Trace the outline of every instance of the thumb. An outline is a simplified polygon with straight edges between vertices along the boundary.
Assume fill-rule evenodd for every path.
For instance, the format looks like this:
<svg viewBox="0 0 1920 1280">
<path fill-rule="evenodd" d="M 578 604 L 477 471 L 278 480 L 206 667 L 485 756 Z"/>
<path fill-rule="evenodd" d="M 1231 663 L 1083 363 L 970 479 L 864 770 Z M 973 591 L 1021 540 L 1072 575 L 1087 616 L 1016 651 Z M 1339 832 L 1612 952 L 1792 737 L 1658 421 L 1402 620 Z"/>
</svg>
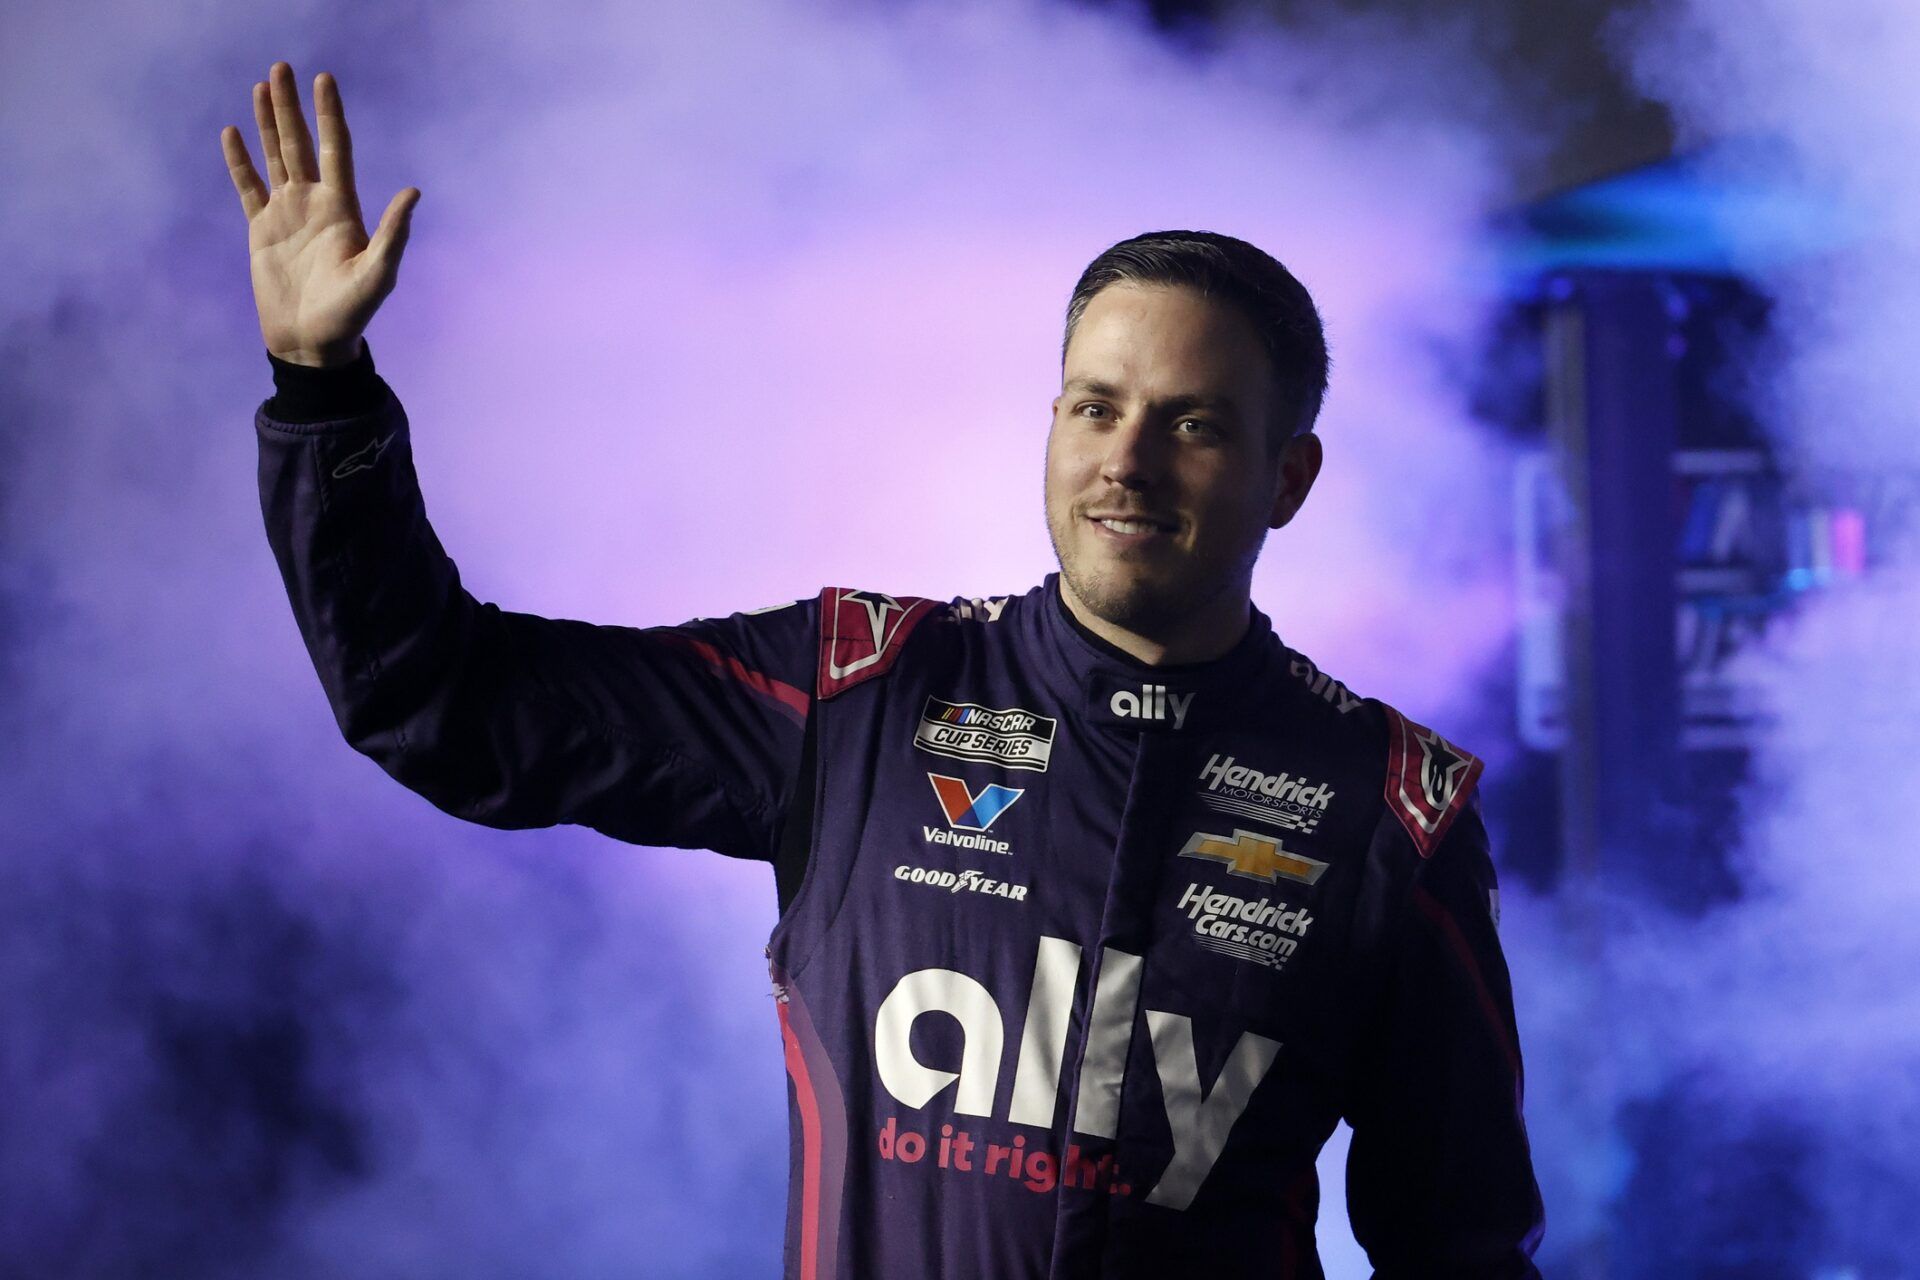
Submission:
<svg viewBox="0 0 1920 1280">
<path fill-rule="evenodd" d="M 396 271 L 409 237 L 413 210 L 418 203 L 421 193 L 418 188 L 409 187 L 396 194 L 385 210 L 367 249 L 384 275 Z"/>
</svg>

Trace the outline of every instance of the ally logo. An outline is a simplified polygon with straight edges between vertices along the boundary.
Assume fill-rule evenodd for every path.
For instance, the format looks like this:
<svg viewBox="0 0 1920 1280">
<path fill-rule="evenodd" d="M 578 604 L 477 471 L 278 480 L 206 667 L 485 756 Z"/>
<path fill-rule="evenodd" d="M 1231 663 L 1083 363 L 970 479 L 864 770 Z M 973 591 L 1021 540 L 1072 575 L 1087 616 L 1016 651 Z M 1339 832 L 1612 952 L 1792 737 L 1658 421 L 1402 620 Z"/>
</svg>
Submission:
<svg viewBox="0 0 1920 1280">
<path fill-rule="evenodd" d="M 960 830 L 984 832 L 1024 794 L 1024 788 L 1013 788 L 997 783 L 986 784 L 977 793 L 970 791 L 963 779 L 930 773 L 929 778 L 950 827 Z"/>
</svg>

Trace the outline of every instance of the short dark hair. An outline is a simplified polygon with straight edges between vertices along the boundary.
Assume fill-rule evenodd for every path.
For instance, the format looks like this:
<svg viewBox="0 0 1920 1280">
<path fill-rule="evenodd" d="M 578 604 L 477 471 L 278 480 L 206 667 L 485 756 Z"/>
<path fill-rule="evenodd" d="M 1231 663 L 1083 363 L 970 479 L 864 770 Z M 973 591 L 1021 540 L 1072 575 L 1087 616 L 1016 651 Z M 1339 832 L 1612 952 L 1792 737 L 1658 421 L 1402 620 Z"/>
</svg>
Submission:
<svg viewBox="0 0 1920 1280">
<path fill-rule="evenodd" d="M 1178 230 L 1146 233 L 1115 244 L 1093 260 L 1078 279 L 1067 308 L 1062 363 L 1074 332 L 1093 296 L 1110 284 L 1129 283 L 1188 287 L 1236 306 L 1249 319 L 1266 349 L 1282 393 L 1283 414 L 1271 438 L 1274 445 L 1312 430 L 1326 393 L 1330 363 L 1321 318 L 1309 292 L 1279 261 L 1249 242 L 1214 232 Z"/>
</svg>

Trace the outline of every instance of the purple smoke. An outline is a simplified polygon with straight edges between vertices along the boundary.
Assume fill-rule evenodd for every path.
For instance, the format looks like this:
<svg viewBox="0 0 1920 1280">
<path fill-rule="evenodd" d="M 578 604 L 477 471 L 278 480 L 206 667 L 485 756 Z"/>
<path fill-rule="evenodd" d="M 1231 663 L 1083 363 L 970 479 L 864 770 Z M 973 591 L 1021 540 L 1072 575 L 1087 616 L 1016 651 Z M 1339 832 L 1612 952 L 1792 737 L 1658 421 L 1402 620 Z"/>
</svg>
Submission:
<svg viewBox="0 0 1920 1280">
<path fill-rule="evenodd" d="M 644 624 L 733 611 L 843 583 L 941 596 L 1022 590 L 1052 566 L 1039 505 L 1040 460 L 1067 288 L 1100 247 L 1151 226 L 1225 229 L 1274 250 L 1322 300 L 1335 355 L 1327 473 L 1303 519 L 1269 544 L 1255 590 L 1283 633 L 1352 685 L 1440 725 L 1484 715 L 1467 692 L 1510 635 L 1505 451 L 1474 425 L 1441 355 L 1471 346 L 1488 302 L 1474 288 L 1481 214 L 1504 200 L 1521 128 L 1465 29 L 1345 17 L 1290 31 L 1229 19 L 1205 54 L 1166 43 L 1137 14 L 1039 2 L 878 8 L 725 2 L 670 11 L 498 4 L 159 7 L 27 5 L 0 50 L 1 154 L 11 175 L 0 314 L 8 338 L 0 593 L 7 855 L 0 867 L 0 1259 L 6 1274 L 345 1275 L 769 1275 L 776 1267 L 786 1170 L 782 1068 L 759 948 L 774 915 L 769 872 L 704 854 L 629 849 L 580 830 L 504 834 L 461 825 L 396 787 L 341 743 L 298 641 L 258 525 L 250 415 L 271 388 L 247 288 L 244 228 L 215 140 L 229 122 L 253 138 L 246 92 L 275 58 L 340 79 L 369 210 L 407 184 L 424 192 L 399 286 L 369 333 L 382 370 L 409 409 L 430 512 L 475 593 L 522 610 Z M 1336 1276 L 1363 1266 L 1343 1243 L 1337 1165 L 1329 1166 L 1326 1253 Z M 1524 1020 L 1551 999 L 1517 953 Z M 1566 1157 L 1542 1143 L 1543 1177 L 1566 1187 Z"/>
</svg>

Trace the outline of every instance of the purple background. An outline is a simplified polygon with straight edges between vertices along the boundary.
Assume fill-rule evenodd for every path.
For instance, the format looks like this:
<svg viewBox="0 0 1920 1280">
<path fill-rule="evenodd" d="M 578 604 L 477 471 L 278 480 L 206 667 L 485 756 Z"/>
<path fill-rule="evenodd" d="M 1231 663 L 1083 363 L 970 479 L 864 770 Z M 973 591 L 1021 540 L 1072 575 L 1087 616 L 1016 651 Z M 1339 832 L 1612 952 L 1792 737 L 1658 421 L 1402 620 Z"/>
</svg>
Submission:
<svg viewBox="0 0 1920 1280">
<path fill-rule="evenodd" d="M 1492 7 L 1295 6 L 1219 15 L 1203 41 L 1168 35 L 1134 10 L 1058 3 L 587 5 L 33 3 L 10 9 L 0 39 L 0 335 L 0 724 L 0 1275 L 764 1276 L 777 1270 L 786 1167 L 783 1073 L 760 947 L 774 916 L 771 872 L 698 852 L 637 850 L 576 829 L 506 834 L 463 825 L 395 786 L 342 744 L 300 645 L 258 523 L 251 413 L 271 389 L 248 286 L 244 220 L 219 158 L 218 129 L 237 123 L 258 160 L 247 90 L 275 58 L 340 79 L 369 217 L 406 184 L 424 192 L 399 284 L 368 337 L 412 419 L 428 508 L 475 594 L 521 610 L 647 625 L 759 606 L 838 584 L 937 596 L 1022 591 L 1052 567 L 1039 496 L 1065 295 L 1084 262 L 1112 241 L 1155 226 L 1222 229 L 1274 251 L 1320 298 L 1335 359 L 1324 478 L 1299 522 L 1270 541 L 1254 589 L 1283 636 L 1346 681 L 1500 760 L 1512 710 L 1479 691 L 1512 642 L 1511 448 L 1473 419 L 1463 378 L 1499 289 L 1482 224 L 1585 118 L 1488 31 Z M 1711 1079 L 1716 1107 L 1794 1131 L 1813 1174 L 1797 1247 L 1828 1276 L 1920 1275 L 1906 1215 L 1920 1193 L 1920 875 L 1913 849 L 1920 573 L 1908 546 L 1865 583 L 1817 597 L 1749 666 L 1777 716 L 1746 806 L 1742 904 L 1684 921 L 1622 896 L 1580 904 L 1503 891 L 1553 1272 L 1602 1276 L 1607 1216 L 1636 1175 L 1634 1127 L 1676 1078 Z M 1764 181 L 1821 200 L 1849 229 L 1848 248 L 1780 267 L 1767 224 L 1729 228 L 1744 265 L 1782 300 L 1790 342 L 1754 375 L 1754 402 L 1788 455 L 1842 468 L 1920 466 L 1913 401 L 1920 248 L 1920 10 L 1888 0 L 1830 10 L 1789 0 L 1695 0 L 1607 21 L 1595 53 L 1667 109 L 1681 143 L 1760 131 L 1787 144 Z M 1328 1150 L 1323 1248 L 1334 1277 L 1366 1274 L 1343 1226 L 1337 1144 Z M 1573 909 L 1605 923 L 1599 949 L 1566 927 Z"/>
</svg>

